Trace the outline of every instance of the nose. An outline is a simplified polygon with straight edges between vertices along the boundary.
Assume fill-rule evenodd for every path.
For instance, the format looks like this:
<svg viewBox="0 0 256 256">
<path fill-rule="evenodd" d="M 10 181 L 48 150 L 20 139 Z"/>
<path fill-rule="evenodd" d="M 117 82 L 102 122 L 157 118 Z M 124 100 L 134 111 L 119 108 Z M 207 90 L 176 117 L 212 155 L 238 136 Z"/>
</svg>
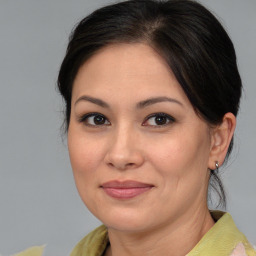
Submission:
<svg viewBox="0 0 256 256">
<path fill-rule="evenodd" d="M 116 169 L 121 170 L 134 169 L 140 167 L 144 162 L 144 158 L 142 150 L 142 146 L 140 142 L 139 137 L 135 132 L 130 129 L 126 128 L 120 128 L 115 132 L 113 132 L 112 136 L 111 136 L 105 157 L 104 162 L 109 166 Z"/>
</svg>

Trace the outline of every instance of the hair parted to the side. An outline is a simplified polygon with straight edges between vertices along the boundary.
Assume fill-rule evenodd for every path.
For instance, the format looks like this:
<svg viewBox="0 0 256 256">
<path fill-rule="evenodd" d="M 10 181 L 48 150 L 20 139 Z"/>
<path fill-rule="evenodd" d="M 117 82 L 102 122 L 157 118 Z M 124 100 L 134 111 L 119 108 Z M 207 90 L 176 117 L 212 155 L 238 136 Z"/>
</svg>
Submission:
<svg viewBox="0 0 256 256">
<path fill-rule="evenodd" d="M 61 66 L 58 78 L 58 88 L 65 101 L 66 130 L 68 130 L 71 108 L 72 85 L 79 69 L 83 63 L 105 46 L 118 43 L 145 43 L 158 52 L 167 63 L 199 116 L 211 125 L 217 125 L 221 123 L 225 113 L 230 112 L 236 116 L 238 112 L 242 85 L 236 62 L 236 54 L 231 40 L 219 21 L 204 7 L 196 1 L 188 0 L 171 0 L 167 1 L 147 0 L 130 0 L 107 6 L 95 11 L 80 22 L 71 34 L 66 54 Z M 211 172 L 210 184 L 219 196 L 219 205 L 226 206 L 226 199 L 223 186 L 217 173 Z M 230 154 L 233 144 L 232 140 L 226 157 Z"/>
</svg>

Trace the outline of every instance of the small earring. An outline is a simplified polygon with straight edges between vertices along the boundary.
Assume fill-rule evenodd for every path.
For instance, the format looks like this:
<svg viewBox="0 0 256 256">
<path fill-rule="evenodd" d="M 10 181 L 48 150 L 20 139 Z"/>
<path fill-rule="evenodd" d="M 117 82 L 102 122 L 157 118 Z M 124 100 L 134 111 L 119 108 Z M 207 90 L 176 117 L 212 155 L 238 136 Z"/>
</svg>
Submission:
<svg viewBox="0 0 256 256">
<path fill-rule="evenodd" d="M 215 163 L 215 168 L 216 166 L 215 172 L 218 173 L 219 171 L 219 162 L 217 160 Z"/>
</svg>

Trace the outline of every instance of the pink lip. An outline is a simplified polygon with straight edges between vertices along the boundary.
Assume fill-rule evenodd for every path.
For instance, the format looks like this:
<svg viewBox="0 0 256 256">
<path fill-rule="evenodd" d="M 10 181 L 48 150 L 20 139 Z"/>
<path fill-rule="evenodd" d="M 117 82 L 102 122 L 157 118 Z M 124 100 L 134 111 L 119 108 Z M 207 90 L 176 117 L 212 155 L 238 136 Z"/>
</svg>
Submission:
<svg viewBox="0 0 256 256">
<path fill-rule="evenodd" d="M 148 184 L 130 180 L 129 180 L 121 182 L 122 181 L 110 181 L 105 183 L 101 185 L 101 188 L 110 196 L 114 198 L 121 199 L 128 199 L 133 198 L 151 189 L 153 186 L 152 184 Z"/>
</svg>

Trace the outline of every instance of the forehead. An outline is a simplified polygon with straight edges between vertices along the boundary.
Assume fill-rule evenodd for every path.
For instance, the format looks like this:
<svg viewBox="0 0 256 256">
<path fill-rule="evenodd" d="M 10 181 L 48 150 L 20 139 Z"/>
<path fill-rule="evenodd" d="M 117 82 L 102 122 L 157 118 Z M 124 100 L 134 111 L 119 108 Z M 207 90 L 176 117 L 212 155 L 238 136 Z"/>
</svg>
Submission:
<svg viewBox="0 0 256 256">
<path fill-rule="evenodd" d="M 100 50 L 81 66 L 74 82 L 73 91 L 73 97 L 76 98 L 85 93 L 101 93 L 102 96 L 111 94 L 113 96 L 121 93 L 127 96 L 134 94 L 139 95 L 144 94 L 144 97 L 151 97 L 155 94 L 167 95 L 188 101 L 186 96 L 167 63 L 156 51 L 146 44 L 136 43 L 138 44 L 117 44 L 108 46 Z"/>
</svg>

